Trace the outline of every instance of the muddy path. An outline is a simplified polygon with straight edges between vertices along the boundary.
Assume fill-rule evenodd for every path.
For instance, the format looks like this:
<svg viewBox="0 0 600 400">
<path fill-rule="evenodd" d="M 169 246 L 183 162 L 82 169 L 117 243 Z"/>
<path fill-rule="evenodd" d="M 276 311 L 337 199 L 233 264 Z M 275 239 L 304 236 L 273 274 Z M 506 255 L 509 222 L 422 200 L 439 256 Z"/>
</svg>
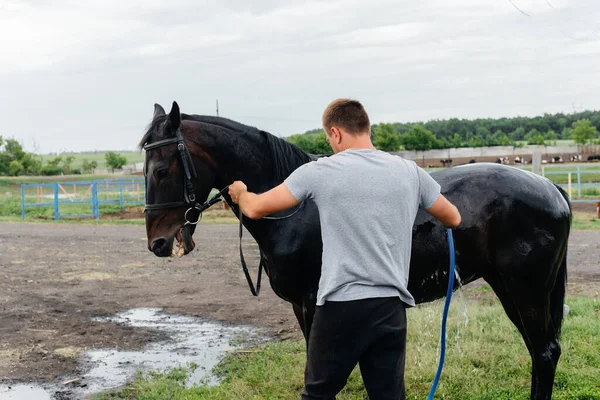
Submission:
<svg viewBox="0 0 600 400">
<path fill-rule="evenodd" d="M 261 326 L 271 334 L 283 336 L 300 336 L 290 305 L 278 298 L 266 284 L 259 298 L 251 297 L 239 265 L 236 225 L 201 225 L 195 234 L 196 250 L 188 256 L 180 259 L 160 259 L 146 249 L 145 227 L 136 225 L 99 225 L 0 223 L 0 381 L 31 381 L 48 382 L 77 370 L 77 356 L 86 349 L 97 348 L 136 349 L 157 338 L 157 332 L 115 324 L 92 321 L 93 317 L 113 315 L 124 310 L 142 307 L 164 308 L 168 312 Z M 569 255 L 569 294 L 597 294 L 600 289 L 600 231 L 574 231 L 571 236 Z M 258 261 L 258 248 L 246 235 L 245 251 L 249 265 L 255 266 Z"/>
</svg>

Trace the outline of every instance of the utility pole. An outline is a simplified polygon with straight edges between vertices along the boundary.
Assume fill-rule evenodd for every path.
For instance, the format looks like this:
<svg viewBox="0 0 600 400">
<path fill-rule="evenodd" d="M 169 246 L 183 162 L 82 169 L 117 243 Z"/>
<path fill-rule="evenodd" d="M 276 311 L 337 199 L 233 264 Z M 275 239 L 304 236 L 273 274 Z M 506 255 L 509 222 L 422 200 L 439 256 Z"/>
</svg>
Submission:
<svg viewBox="0 0 600 400">
<path fill-rule="evenodd" d="M 218 98 L 216 101 L 216 115 L 219 116 L 219 107 Z"/>
</svg>

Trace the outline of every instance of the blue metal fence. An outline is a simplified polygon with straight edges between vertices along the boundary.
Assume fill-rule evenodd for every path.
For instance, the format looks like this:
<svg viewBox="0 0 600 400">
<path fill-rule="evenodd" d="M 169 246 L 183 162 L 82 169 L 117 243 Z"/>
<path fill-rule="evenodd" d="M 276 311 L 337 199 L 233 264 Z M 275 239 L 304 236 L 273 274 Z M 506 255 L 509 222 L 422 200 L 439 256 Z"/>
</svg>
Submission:
<svg viewBox="0 0 600 400">
<path fill-rule="evenodd" d="M 53 207 L 54 221 L 62 218 L 100 218 L 100 206 L 110 204 L 119 206 L 122 211 L 126 205 L 143 205 L 145 201 L 145 183 L 143 178 L 131 178 L 129 179 L 118 179 L 95 181 L 64 182 L 48 184 L 21 184 L 21 202 L 22 220 L 26 218 L 26 209 L 32 207 Z"/>
</svg>

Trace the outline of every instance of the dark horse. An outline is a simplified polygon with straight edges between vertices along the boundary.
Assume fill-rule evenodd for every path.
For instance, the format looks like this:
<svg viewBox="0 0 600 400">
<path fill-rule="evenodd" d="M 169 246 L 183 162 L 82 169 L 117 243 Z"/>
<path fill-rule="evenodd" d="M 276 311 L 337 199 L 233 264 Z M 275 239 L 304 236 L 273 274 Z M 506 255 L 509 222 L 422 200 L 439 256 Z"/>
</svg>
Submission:
<svg viewBox="0 0 600 400">
<path fill-rule="evenodd" d="M 497 294 L 508 316 L 521 333 L 532 358 L 531 399 L 550 399 L 556 367 L 560 354 L 558 338 L 562 322 L 567 270 L 566 261 L 571 212 L 566 193 L 545 178 L 511 167 L 494 164 L 472 164 L 431 173 L 441 185 L 443 194 L 459 208 L 463 223 L 455 230 L 456 268 L 465 284 L 483 277 Z M 237 180 L 243 180 L 252 192 L 266 191 L 280 184 L 295 168 L 314 159 L 295 146 L 266 132 L 222 118 L 181 114 L 175 102 L 168 116 L 160 105 L 156 105 L 153 120 L 142 140 L 142 145 L 170 139 L 146 153 L 147 203 L 154 204 L 182 202 L 185 191 L 184 170 L 175 138 L 178 129 L 189 151 L 196 177 L 191 177 L 197 202 L 205 202 L 212 188 L 223 188 Z M 315 309 L 316 295 L 320 274 L 322 246 L 318 211 L 312 200 L 301 203 L 299 210 L 288 218 L 279 220 L 244 220 L 244 225 L 260 246 L 271 286 L 276 294 L 290 302 L 307 341 Z M 419 212 L 414 225 L 409 289 L 417 302 L 427 302 L 444 296 L 448 278 L 448 251 L 444 227 L 425 212 Z M 193 249 L 193 228 L 188 225 L 179 236 L 188 206 L 181 203 L 178 207 L 146 210 L 148 248 L 158 256 L 170 256 L 175 236 L 183 242 L 186 253 Z M 224 196 L 236 214 L 239 208 Z"/>
</svg>

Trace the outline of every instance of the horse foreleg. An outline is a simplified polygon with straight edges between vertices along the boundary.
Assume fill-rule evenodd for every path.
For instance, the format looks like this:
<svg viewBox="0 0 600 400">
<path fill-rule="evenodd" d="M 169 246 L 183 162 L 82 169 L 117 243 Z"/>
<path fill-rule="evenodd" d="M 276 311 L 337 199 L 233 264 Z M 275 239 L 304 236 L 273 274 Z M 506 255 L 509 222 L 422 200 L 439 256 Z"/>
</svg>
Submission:
<svg viewBox="0 0 600 400">
<path fill-rule="evenodd" d="M 295 304 L 292 304 L 293 309 L 294 313 L 302 331 L 305 338 L 306 342 L 308 342 L 308 338 L 304 319 L 303 307 Z"/>
</svg>

